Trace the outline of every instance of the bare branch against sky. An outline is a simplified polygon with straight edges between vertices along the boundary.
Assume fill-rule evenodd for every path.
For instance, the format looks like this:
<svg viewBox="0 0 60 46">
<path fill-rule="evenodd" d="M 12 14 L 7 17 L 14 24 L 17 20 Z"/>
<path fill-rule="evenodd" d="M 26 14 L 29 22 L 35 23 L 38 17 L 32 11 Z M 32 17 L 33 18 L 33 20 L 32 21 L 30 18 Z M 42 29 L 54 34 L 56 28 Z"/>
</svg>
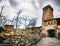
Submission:
<svg viewBox="0 0 60 46">
<path fill-rule="evenodd" d="M 0 12 L 0 26 L 2 26 L 6 23 L 6 19 L 5 16 L 3 16 L 2 12 L 3 14 L 3 11 L 4 5 L 3 5 Z"/>
</svg>

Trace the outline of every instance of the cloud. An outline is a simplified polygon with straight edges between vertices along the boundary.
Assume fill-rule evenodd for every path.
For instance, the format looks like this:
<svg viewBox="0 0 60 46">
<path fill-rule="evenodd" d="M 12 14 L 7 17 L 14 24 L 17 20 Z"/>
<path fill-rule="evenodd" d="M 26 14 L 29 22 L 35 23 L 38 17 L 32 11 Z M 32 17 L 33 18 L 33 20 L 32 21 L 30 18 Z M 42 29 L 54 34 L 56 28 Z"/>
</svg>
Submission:
<svg viewBox="0 0 60 46">
<path fill-rule="evenodd" d="M 53 0 L 58 7 L 60 7 L 60 0 Z"/>
<path fill-rule="evenodd" d="M 9 0 L 4 2 L 6 2 L 6 3 L 5 7 L 6 5 L 4 12 L 5 10 L 6 15 L 8 15 L 8 18 L 13 18 L 14 14 L 15 15 L 17 14 L 14 12 L 21 10 L 23 10 L 21 14 L 21 16 L 24 15 L 33 16 L 31 17 L 35 16 L 33 17 L 38 17 L 37 22 L 37 24 L 35 25 L 40 26 L 41 25 L 43 12 L 43 7 L 45 7 L 47 5 L 51 5 L 53 7 L 54 11 L 53 10 L 55 19 L 57 16 L 57 18 L 60 17 L 60 12 L 59 14 L 60 10 L 60 0 Z M 2 4 L 1 2 L 0 6 Z"/>
<path fill-rule="evenodd" d="M 38 10 L 40 9 L 40 5 L 38 1 L 39 0 L 32 0 L 31 3 L 37 11 Z"/>
<path fill-rule="evenodd" d="M 16 7 L 16 9 L 23 9 L 23 12 L 21 13 L 21 15 L 29 15 L 29 16 L 35 16 L 35 17 L 38 17 L 38 19 L 37 19 L 37 24 L 39 26 L 41 24 L 41 21 L 42 21 L 42 15 L 43 14 L 42 11 L 43 11 L 43 7 L 45 7 L 46 5 L 51 5 L 53 8 L 54 9 L 54 16 L 56 18 L 57 17 L 57 18 L 60 17 L 59 15 L 60 15 L 58 10 L 60 9 L 59 7 L 57 7 L 58 4 L 57 4 L 58 1 L 57 0 L 55 1 L 55 0 L 54 1 L 53 0 L 15 0 L 17 4 L 18 3 L 18 6 L 15 6 Z M 57 2 L 56 1 L 57 1 Z M 56 4 L 56 5 L 55 4 Z M 59 8 L 59 9 L 58 8 Z M 57 16 L 58 15 L 58 16 Z M 39 22 L 38 22 L 39 21 Z"/>
<path fill-rule="evenodd" d="M 2 0 L 0 0 L 1 3 Z"/>
<path fill-rule="evenodd" d="M 10 6 L 9 0 L 2 0 L 2 2 L 0 2 L 0 11 L 2 7 L 4 4 L 3 13 L 2 11 L 3 16 L 8 16 L 6 18 L 10 19 L 14 18 L 12 17 L 16 15 L 15 10 L 11 5 Z"/>
<path fill-rule="evenodd" d="M 12 7 L 13 5 L 14 7 L 18 5 L 19 4 L 15 1 L 17 0 L 9 0 L 9 1 Z"/>
</svg>

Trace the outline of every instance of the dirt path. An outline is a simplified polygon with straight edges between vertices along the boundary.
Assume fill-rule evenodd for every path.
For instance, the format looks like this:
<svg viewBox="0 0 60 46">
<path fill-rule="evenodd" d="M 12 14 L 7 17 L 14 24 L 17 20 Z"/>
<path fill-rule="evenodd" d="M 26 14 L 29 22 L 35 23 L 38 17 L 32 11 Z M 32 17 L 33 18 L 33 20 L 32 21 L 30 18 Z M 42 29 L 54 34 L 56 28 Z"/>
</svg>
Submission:
<svg viewBox="0 0 60 46">
<path fill-rule="evenodd" d="M 42 38 L 38 44 L 35 46 L 60 46 L 60 40 L 59 40 L 55 38 L 45 37 L 46 38 Z"/>
</svg>

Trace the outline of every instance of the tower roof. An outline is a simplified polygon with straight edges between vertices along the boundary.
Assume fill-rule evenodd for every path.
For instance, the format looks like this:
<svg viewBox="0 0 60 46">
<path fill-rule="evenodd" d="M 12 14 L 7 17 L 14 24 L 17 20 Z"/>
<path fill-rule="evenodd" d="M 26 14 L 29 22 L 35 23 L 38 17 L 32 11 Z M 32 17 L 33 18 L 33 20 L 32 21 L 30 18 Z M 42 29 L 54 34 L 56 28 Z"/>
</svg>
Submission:
<svg viewBox="0 0 60 46">
<path fill-rule="evenodd" d="M 53 8 L 49 5 L 48 5 L 44 7 L 43 10 L 47 10 L 49 7 L 53 12 Z"/>
</svg>

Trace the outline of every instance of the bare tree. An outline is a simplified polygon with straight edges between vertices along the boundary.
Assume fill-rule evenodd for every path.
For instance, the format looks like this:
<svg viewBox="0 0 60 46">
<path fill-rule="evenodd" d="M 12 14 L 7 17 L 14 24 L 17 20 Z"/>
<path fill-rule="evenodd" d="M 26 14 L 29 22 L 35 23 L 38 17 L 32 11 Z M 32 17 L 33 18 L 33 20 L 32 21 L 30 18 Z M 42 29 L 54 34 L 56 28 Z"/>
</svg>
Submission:
<svg viewBox="0 0 60 46">
<path fill-rule="evenodd" d="M 33 18 L 28 22 L 30 23 L 26 26 L 30 27 L 29 26 L 33 27 L 37 24 L 36 23 L 37 18 Z"/>
<path fill-rule="evenodd" d="M 15 19 L 15 15 L 13 19 L 13 23 L 15 26 L 17 30 L 18 24 L 19 22 L 20 24 L 20 22 L 19 18 L 20 20 L 19 16 L 22 11 L 23 10 L 19 11 Z"/>
<path fill-rule="evenodd" d="M 20 25 L 24 25 L 24 27 L 25 29 L 30 26 L 33 27 L 36 25 L 36 21 L 37 19 L 33 17 L 29 16 L 24 16 L 22 17 L 18 15 L 15 19 L 15 17 L 13 18 L 13 22 L 16 28 L 22 26 Z M 27 22 L 28 22 L 28 23 L 27 24 Z"/>
<path fill-rule="evenodd" d="M 33 17 L 32 19 L 30 15 L 30 17 L 28 16 L 24 16 L 23 18 L 22 16 L 22 21 L 23 19 L 24 23 L 25 28 L 30 27 L 28 26 L 34 27 L 36 24 L 36 20 L 38 19 Z M 28 22 L 30 23 L 27 23 Z"/>
<path fill-rule="evenodd" d="M 1 9 L 0 16 L 0 26 L 3 26 L 6 22 L 6 17 L 4 16 L 2 16 L 2 11 L 3 13 L 4 4 Z"/>
<path fill-rule="evenodd" d="M 24 16 L 23 18 L 22 16 L 22 21 L 24 21 L 24 24 L 23 22 L 25 29 L 27 26 L 27 21 L 29 21 L 29 20 L 28 16 Z"/>
</svg>

